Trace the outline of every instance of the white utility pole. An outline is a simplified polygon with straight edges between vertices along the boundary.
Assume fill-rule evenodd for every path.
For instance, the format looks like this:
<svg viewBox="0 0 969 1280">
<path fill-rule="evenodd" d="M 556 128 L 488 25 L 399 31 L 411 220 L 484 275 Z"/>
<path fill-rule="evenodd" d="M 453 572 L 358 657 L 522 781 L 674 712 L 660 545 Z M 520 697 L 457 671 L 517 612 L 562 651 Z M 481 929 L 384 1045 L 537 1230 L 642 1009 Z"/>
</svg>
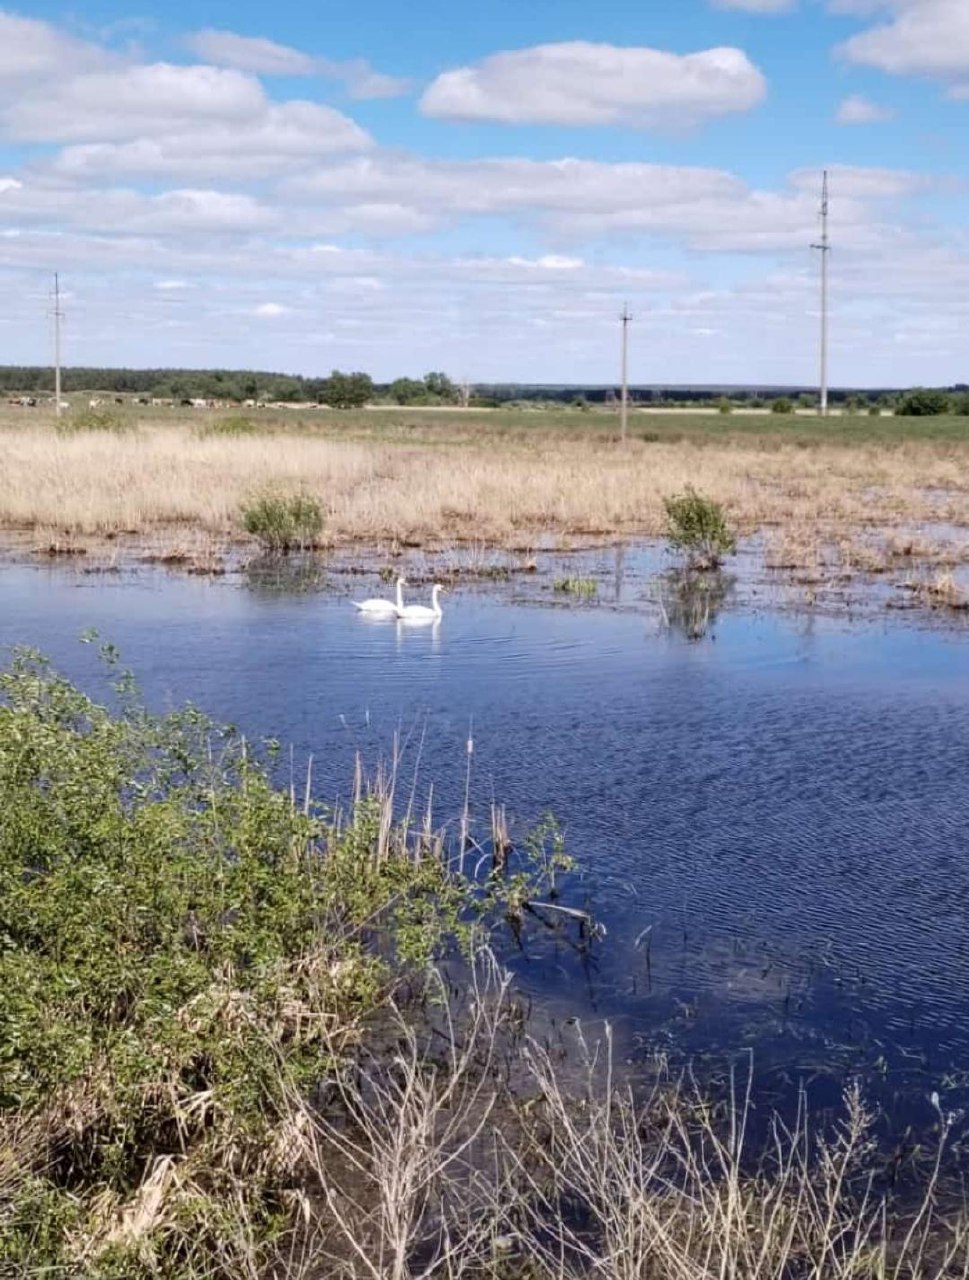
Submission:
<svg viewBox="0 0 969 1280">
<path fill-rule="evenodd" d="M 826 417 L 828 413 L 828 277 L 829 259 L 831 248 L 829 236 L 829 196 L 828 171 L 824 170 L 823 178 L 821 210 L 821 241 L 811 247 L 821 253 L 821 316 L 819 414 Z"/>
<path fill-rule="evenodd" d="M 624 444 L 627 437 L 628 413 L 628 331 L 632 317 L 629 313 L 628 304 L 624 304 L 621 320 L 621 377 L 622 381 L 620 410 L 621 416 L 621 439 Z"/>
<path fill-rule="evenodd" d="M 61 413 L 61 332 L 60 327 L 63 316 L 60 306 L 59 277 L 55 272 L 54 279 L 54 305 L 53 310 L 54 332 L 54 363 L 55 385 L 55 416 L 60 417 Z"/>
</svg>

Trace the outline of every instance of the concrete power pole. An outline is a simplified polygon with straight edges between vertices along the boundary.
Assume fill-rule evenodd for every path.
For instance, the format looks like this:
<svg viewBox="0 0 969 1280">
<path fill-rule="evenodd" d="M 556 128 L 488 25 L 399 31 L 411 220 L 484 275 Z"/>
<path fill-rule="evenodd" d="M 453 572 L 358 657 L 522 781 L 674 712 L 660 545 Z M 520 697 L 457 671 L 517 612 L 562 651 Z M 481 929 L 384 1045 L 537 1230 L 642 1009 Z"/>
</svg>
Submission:
<svg viewBox="0 0 969 1280">
<path fill-rule="evenodd" d="M 60 327 L 63 316 L 60 306 L 59 277 L 55 272 L 54 279 L 54 305 L 53 310 L 54 332 L 54 367 L 55 389 L 55 416 L 60 418 L 62 397 L 61 392 L 61 331 Z"/>
<path fill-rule="evenodd" d="M 629 313 L 628 304 L 624 304 L 621 320 L 621 377 L 622 381 L 620 413 L 621 417 L 621 439 L 624 444 L 627 438 L 628 416 L 628 331 L 632 317 Z"/>
<path fill-rule="evenodd" d="M 821 316 L 819 410 L 820 416 L 828 416 L 828 323 L 829 259 L 831 248 L 829 234 L 829 194 L 828 173 L 826 169 L 823 175 L 821 210 L 821 240 L 811 247 L 821 253 Z"/>
</svg>

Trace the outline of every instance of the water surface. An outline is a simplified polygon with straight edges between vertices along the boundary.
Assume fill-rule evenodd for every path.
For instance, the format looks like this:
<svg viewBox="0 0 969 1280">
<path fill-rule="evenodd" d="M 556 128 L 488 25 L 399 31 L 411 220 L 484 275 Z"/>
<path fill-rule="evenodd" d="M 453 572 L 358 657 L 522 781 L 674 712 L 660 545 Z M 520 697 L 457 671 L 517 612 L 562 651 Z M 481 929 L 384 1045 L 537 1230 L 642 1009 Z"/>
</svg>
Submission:
<svg viewBox="0 0 969 1280">
<path fill-rule="evenodd" d="M 507 806 L 514 834 L 551 809 L 563 824 L 584 876 L 567 887 L 571 901 L 590 906 L 609 931 L 589 956 L 563 944 L 550 950 L 528 932 L 516 963 L 527 983 L 585 1019 L 611 1018 L 628 1056 L 661 1048 L 719 1063 L 752 1046 L 762 1079 L 782 1091 L 808 1079 L 833 1096 L 846 1076 L 860 1072 L 900 1115 L 925 1107 L 933 1089 L 957 1106 L 969 1096 L 969 637 L 889 617 L 852 624 L 834 618 L 725 608 L 701 642 L 658 624 L 656 611 L 542 607 L 514 602 L 514 592 L 453 592 L 440 626 L 414 629 L 360 619 L 343 593 L 275 590 L 271 581 L 235 577 L 214 581 L 147 572 L 108 576 L 0 565 L 0 645 L 36 645 L 89 689 L 97 686 L 96 654 L 76 639 L 89 626 L 116 645 L 159 710 L 193 700 L 215 717 L 292 745 L 293 771 L 301 777 L 310 754 L 318 793 L 329 798 L 348 795 L 357 751 L 372 765 L 401 742 L 401 788 L 423 804 L 432 785 L 437 819 L 455 819 L 463 793 L 469 735 L 474 739 L 472 797 L 483 819 L 493 797 Z"/>
</svg>

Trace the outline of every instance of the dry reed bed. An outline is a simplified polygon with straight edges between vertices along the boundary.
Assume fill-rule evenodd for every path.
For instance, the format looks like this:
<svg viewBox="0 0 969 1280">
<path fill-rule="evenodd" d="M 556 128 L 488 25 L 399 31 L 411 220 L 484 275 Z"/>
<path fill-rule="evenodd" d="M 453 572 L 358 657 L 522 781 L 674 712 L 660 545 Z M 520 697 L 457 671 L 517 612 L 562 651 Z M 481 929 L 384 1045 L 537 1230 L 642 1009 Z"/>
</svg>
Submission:
<svg viewBox="0 0 969 1280">
<path fill-rule="evenodd" d="M 863 527 L 936 521 L 968 522 L 966 451 L 937 443 L 910 443 L 891 448 L 873 445 L 762 446 L 749 439 L 726 442 L 617 443 L 547 434 L 528 439 L 409 445 L 345 441 L 301 435 L 208 437 L 180 427 L 143 428 L 123 434 L 99 432 L 62 436 L 40 426 L 27 426 L 0 434 L 0 528 L 46 530 L 77 537 L 169 534 L 178 527 L 227 541 L 240 534 L 239 509 L 251 496 L 264 489 L 301 490 L 319 497 L 327 513 L 327 534 L 335 540 L 441 543 L 472 540 L 523 546 L 542 536 L 657 535 L 664 529 L 663 497 L 690 484 L 726 505 L 732 519 L 744 533 L 767 527 L 790 531 L 796 543 Z"/>
</svg>

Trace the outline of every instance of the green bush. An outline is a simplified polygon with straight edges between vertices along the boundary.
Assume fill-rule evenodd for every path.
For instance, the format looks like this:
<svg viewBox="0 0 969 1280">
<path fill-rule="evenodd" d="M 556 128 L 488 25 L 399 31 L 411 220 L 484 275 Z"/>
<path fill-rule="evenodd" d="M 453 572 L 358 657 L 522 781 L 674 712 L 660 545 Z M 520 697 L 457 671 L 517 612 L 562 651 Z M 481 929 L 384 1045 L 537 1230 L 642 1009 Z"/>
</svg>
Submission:
<svg viewBox="0 0 969 1280">
<path fill-rule="evenodd" d="M 201 428 L 199 434 L 203 436 L 223 436 L 234 437 L 258 434 L 260 428 L 248 418 L 241 415 L 232 415 L 204 424 Z"/>
<path fill-rule="evenodd" d="M 566 860 L 555 828 L 543 826 L 528 845 L 524 871 L 473 885 L 452 868 L 439 848 L 419 846 L 392 818 L 379 794 L 359 797 L 342 819 L 273 785 L 269 771 L 274 745 L 264 766 L 240 736 L 190 708 L 157 718 L 143 708 L 127 676 L 114 678 L 116 710 L 97 704 L 51 670 L 39 655 L 22 651 L 0 679 L 0 1202 L 0 1272 L 5 1276 L 76 1276 L 96 1280 L 150 1280 L 270 1274 L 274 1245 L 302 1201 L 294 1195 L 301 1142 L 284 1128 L 292 1096 L 310 1097 L 341 1055 L 351 1054 L 371 1017 L 408 986 L 417 992 L 428 961 L 455 940 L 469 949 L 476 926 L 488 929 L 518 900 L 545 893 Z M 115 1226 L 126 1219 L 141 1224 L 127 1241 Z M 140 1196 L 147 1183 L 157 1199 L 148 1213 Z"/>
<path fill-rule="evenodd" d="M 120 414 L 112 410 L 94 408 L 90 408 L 77 414 L 69 413 L 57 419 L 56 428 L 59 433 L 66 435 L 85 432 L 108 432 L 120 434 L 131 430 L 132 424 Z"/>
<path fill-rule="evenodd" d="M 722 505 L 700 495 L 690 486 L 683 494 L 665 498 L 664 503 L 667 519 L 667 538 L 672 548 L 686 552 L 690 567 L 699 570 L 708 570 L 718 567 L 724 555 L 734 550 L 737 540 L 728 528 Z"/>
<path fill-rule="evenodd" d="M 781 397 L 774 400 L 771 405 L 771 412 L 775 414 L 786 415 L 794 412 L 794 405 L 792 401 L 785 397 Z"/>
<path fill-rule="evenodd" d="M 324 527 L 323 511 L 318 500 L 305 494 L 290 495 L 267 493 L 254 499 L 243 511 L 243 523 L 247 532 L 258 539 L 264 550 L 271 552 L 284 552 L 294 549 L 305 550 L 317 544 Z"/>
<path fill-rule="evenodd" d="M 725 397 L 722 397 L 719 402 L 718 410 L 720 414 L 727 415 L 731 414 L 733 411 L 733 405 L 729 398 Z"/>
<path fill-rule="evenodd" d="M 917 388 L 901 398 L 895 410 L 897 416 L 936 416 L 949 413 L 950 404 L 948 395 L 941 390 Z"/>
</svg>

